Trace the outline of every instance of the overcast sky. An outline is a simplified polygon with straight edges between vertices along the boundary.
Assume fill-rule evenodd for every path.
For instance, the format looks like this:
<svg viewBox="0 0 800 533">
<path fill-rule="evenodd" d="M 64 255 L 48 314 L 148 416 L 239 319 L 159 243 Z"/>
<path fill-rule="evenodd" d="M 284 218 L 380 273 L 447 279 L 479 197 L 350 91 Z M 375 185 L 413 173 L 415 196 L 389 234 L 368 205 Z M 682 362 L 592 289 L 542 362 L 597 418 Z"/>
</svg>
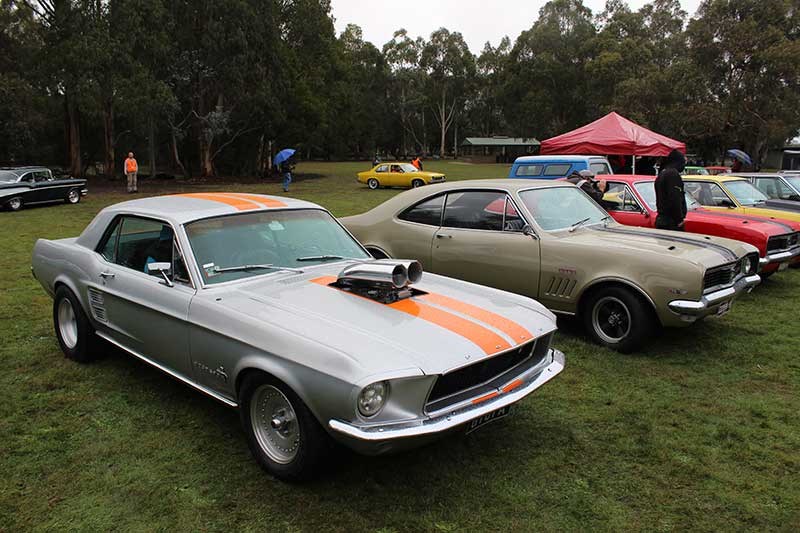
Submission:
<svg viewBox="0 0 800 533">
<path fill-rule="evenodd" d="M 547 0 L 332 0 L 332 10 L 338 35 L 349 23 L 357 24 L 362 28 L 365 39 L 380 48 L 392 38 L 393 31 L 404 27 L 412 38 L 419 36 L 428 37 L 431 32 L 444 26 L 451 31 L 461 32 L 471 51 L 476 54 L 480 53 L 487 40 L 496 46 L 504 35 L 508 35 L 513 42 L 523 30 L 529 29 L 538 16 L 538 12 Z M 597 14 L 603 11 L 606 0 L 584 0 L 584 4 Z M 697 9 L 700 0 L 681 0 L 682 8 L 692 16 Z M 647 0 L 627 0 L 633 9 L 639 9 Z"/>
</svg>

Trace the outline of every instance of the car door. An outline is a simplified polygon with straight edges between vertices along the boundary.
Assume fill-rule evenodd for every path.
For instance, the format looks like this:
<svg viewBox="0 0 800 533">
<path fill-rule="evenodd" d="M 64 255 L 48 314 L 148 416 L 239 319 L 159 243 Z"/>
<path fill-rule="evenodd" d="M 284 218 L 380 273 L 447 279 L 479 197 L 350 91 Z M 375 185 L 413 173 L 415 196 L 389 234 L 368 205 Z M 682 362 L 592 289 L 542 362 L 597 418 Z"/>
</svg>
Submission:
<svg viewBox="0 0 800 533">
<path fill-rule="evenodd" d="M 432 271 L 448 276 L 513 292 L 535 298 L 538 293 L 540 261 L 539 241 L 523 232 L 526 223 L 505 191 L 473 190 L 447 192 L 444 208 L 442 227 L 436 232 L 431 250 L 432 260 Z"/>
<path fill-rule="evenodd" d="M 738 207 L 735 201 L 730 197 L 726 193 L 717 183 L 701 181 L 684 181 L 684 188 L 699 204 L 709 209 L 717 211 L 729 211 Z"/>
<path fill-rule="evenodd" d="M 651 218 L 645 209 L 640 205 L 633 192 L 624 182 L 617 182 L 607 181 L 607 188 L 604 194 L 603 201 L 603 206 L 616 221 L 622 224 L 632 226 L 647 227 L 651 227 Z"/>
<path fill-rule="evenodd" d="M 434 237 L 441 223 L 445 194 L 438 194 L 415 204 L 397 215 L 392 232 L 391 249 L 393 257 L 419 260 L 425 269 L 430 269 L 432 265 L 431 254 L 431 248 Z"/>
<path fill-rule="evenodd" d="M 33 172 L 34 178 L 34 187 L 41 202 L 57 201 L 63 199 L 65 195 L 65 193 L 62 188 L 63 185 L 52 179 L 52 176 L 48 170 L 38 170 Z"/>
<path fill-rule="evenodd" d="M 191 283 L 175 240 L 173 228 L 165 221 L 123 214 L 113 221 L 98 247 L 100 271 L 92 273 L 95 288 L 100 294 L 100 301 L 103 306 L 108 336 L 124 347 L 148 358 L 188 378 L 191 374 L 189 344 L 188 309 L 195 290 Z M 170 262 L 173 266 L 169 279 L 172 286 L 168 285 L 162 277 L 146 273 L 146 265 L 152 262 Z"/>
<path fill-rule="evenodd" d="M 28 171 L 21 176 L 18 183 L 26 190 L 20 195 L 25 204 L 34 204 L 43 201 L 43 191 L 36 186 L 34 172 L 32 171 Z"/>
<path fill-rule="evenodd" d="M 405 185 L 404 178 L 404 174 L 402 169 L 399 164 L 390 164 L 389 172 L 386 174 L 385 179 L 388 186 L 401 186 Z"/>
</svg>

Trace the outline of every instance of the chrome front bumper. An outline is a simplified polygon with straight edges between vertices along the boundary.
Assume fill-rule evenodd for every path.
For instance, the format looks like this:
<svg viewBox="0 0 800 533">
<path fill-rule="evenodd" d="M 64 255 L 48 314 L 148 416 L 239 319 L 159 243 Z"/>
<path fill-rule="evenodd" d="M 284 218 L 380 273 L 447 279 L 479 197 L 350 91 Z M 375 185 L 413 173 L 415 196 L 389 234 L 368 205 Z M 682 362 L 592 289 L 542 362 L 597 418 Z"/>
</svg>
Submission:
<svg viewBox="0 0 800 533">
<path fill-rule="evenodd" d="M 733 286 L 718 290 L 708 294 L 703 295 L 700 300 L 674 300 L 669 302 L 668 306 L 671 311 L 679 315 L 683 321 L 692 322 L 701 318 L 718 312 L 720 306 L 724 304 L 732 301 L 740 294 L 744 292 L 750 292 L 754 287 L 760 283 L 761 279 L 757 274 L 744 276 L 735 282 Z"/>
<path fill-rule="evenodd" d="M 538 370 L 534 369 L 527 375 L 516 376 L 524 383 L 508 392 L 503 392 L 502 388 L 497 389 L 497 395 L 489 399 L 438 416 L 392 424 L 361 426 L 334 419 L 328 421 L 335 437 L 357 452 L 367 455 L 375 455 L 415 447 L 459 429 L 466 429 L 466 424 L 473 420 L 515 403 L 527 396 L 546 383 L 562 371 L 565 365 L 564 353 L 550 348 L 550 363 Z"/>
<path fill-rule="evenodd" d="M 86 188 L 82 188 L 80 192 L 82 196 L 86 196 L 88 193 L 88 189 Z"/>
<path fill-rule="evenodd" d="M 800 255 L 800 246 L 784 251 L 767 255 L 759 259 L 759 269 L 761 270 L 766 266 L 775 263 L 781 263 L 790 261 L 799 255 Z"/>
</svg>

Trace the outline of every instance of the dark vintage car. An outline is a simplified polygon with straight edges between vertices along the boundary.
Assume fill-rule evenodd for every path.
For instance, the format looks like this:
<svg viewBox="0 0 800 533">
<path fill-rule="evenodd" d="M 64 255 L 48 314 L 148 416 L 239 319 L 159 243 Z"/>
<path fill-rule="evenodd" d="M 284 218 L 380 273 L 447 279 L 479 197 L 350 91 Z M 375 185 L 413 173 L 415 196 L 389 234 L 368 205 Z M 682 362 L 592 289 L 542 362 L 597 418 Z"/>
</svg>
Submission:
<svg viewBox="0 0 800 533">
<path fill-rule="evenodd" d="M 72 204 L 77 204 L 83 195 L 87 195 L 86 179 L 78 179 L 54 177 L 53 173 L 46 167 L 18 167 L 16 168 L 0 168 L 0 205 L 12 211 L 16 211 L 27 205 L 61 202 Z"/>
</svg>

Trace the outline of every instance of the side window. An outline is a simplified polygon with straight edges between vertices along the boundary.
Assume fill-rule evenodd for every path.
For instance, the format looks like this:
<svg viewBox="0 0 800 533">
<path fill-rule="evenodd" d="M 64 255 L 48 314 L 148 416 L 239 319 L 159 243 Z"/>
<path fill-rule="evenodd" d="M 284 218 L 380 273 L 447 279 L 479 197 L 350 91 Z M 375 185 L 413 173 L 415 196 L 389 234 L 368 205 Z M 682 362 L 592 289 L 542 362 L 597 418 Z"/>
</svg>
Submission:
<svg viewBox="0 0 800 533">
<path fill-rule="evenodd" d="M 606 175 L 611 174 L 610 168 L 607 163 L 603 162 L 596 162 L 590 164 L 590 168 L 595 175 Z"/>
<path fill-rule="evenodd" d="M 570 164 L 550 164 L 545 167 L 544 172 L 544 176 L 567 176 L 572 165 Z"/>
<path fill-rule="evenodd" d="M 19 180 L 23 182 L 32 183 L 34 180 L 34 173 L 32 172 L 28 172 Z"/>
<path fill-rule="evenodd" d="M 685 190 L 691 194 L 697 202 L 704 206 L 721 207 L 725 207 L 729 205 L 735 205 L 717 183 L 695 182 L 689 182 L 685 184 Z"/>
<path fill-rule="evenodd" d="M 447 197 L 442 225 L 446 227 L 500 231 L 503 231 L 503 220 L 506 206 L 505 201 L 506 193 L 490 191 L 470 191 L 449 193 Z"/>
<path fill-rule="evenodd" d="M 37 171 L 35 172 L 34 173 L 34 178 L 36 182 L 45 182 L 49 180 L 50 179 L 50 175 L 48 171 Z"/>
<path fill-rule="evenodd" d="M 523 219 L 520 216 L 510 198 L 506 195 L 505 201 L 505 205 L 503 225 L 503 230 L 506 231 L 517 232 L 522 231 L 525 224 Z"/>
<path fill-rule="evenodd" d="M 189 284 L 191 283 L 183 256 L 177 246 L 173 244 L 172 277 L 174 281 Z"/>
<path fill-rule="evenodd" d="M 413 206 L 402 213 L 397 217 L 406 221 L 435 226 L 440 226 L 444 200 L 444 194 L 422 202 Z"/>
<path fill-rule="evenodd" d="M 391 167 L 390 172 L 394 173 L 398 173 L 401 172 L 401 169 L 399 165 L 391 165 Z"/>
<path fill-rule="evenodd" d="M 616 182 L 607 182 L 607 188 L 603 197 L 603 207 L 609 211 L 621 211 L 634 212 L 641 211 L 640 205 L 634 197 L 632 192 L 628 189 L 624 183 Z"/>
<path fill-rule="evenodd" d="M 540 176 L 544 165 L 536 164 L 532 164 L 528 165 L 522 164 L 517 169 L 515 175 L 518 176 Z"/>
<path fill-rule="evenodd" d="M 377 173 L 387 172 L 388 166 L 389 165 L 381 165 L 377 167 L 375 171 Z"/>
<path fill-rule="evenodd" d="M 167 262 L 172 263 L 173 257 L 173 243 L 174 237 L 172 228 L 167 224 L 154 220 L 135 217 L 122 217 L 117 241 L 116 256 L 113 262 L 140 272 L 147 272 L 146 265 L 153 262 Z"/>
<path fill-rule="evenodd" d="M 792 199 L 796 196 L 792 190 L 780 179 L 776 178 L 758 178 L 755 183 L 756 187 L 770 199 Z"/>
<path fill-rule="evenodd" d="M 104 240 L 99 247 L 97 251 L 101 254 L 106 261 L 115 262 L 117 245 L 122 218 L 116 218 L 111 225 L 114 227 L 107 231 Z"/>
</svg>

